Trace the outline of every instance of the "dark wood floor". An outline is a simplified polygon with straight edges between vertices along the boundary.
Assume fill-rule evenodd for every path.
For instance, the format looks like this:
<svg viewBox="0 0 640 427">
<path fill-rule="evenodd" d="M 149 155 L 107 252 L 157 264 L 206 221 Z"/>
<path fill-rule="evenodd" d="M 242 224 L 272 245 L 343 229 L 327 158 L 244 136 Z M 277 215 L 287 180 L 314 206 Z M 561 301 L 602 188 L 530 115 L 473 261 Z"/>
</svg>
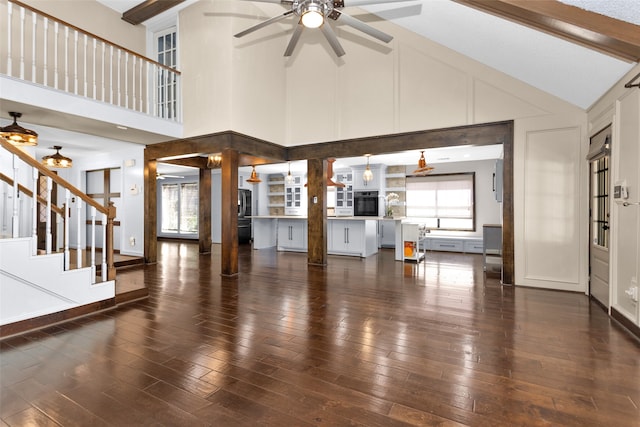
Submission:
<svg viewBox="0 0 640 427">
<path fill-rule="evenodd" d="M 158 264 L 119 272 L 118 280 L 144 281 L 150 287 L 150 297 L 117 309 L 0 341 L 1 425 L 126 426 L 256 426 L 402 426 L 406 425 L 471 426 L 640 426 L 640 344 L 608 318 L 605 312 L 583 295 L 532 289 L 501 287 L 496 278 L 484 279 L 479 255 L 434 253 L 424 267 L 394 261 L 390 249 L 364 260 L 345 257 L 329 257 L 329 268 L 307 267 L 305 254 L 241 250 L 240 275 L 238 279 L 221 279 L 219 253 L 200 257 L 197 244 L 161 243 Z"/>
</svg>

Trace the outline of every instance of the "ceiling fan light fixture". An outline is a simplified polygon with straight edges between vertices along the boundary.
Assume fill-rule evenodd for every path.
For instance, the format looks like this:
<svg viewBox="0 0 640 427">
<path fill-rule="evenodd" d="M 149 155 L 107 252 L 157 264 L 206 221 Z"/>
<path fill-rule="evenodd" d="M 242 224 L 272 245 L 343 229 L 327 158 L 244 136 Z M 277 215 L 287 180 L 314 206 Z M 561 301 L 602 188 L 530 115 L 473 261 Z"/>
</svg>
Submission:
<svg viewBox="0 0 640 427">
<path fill-rule="evenodd" d="M 53 146 L 52 148 L 56 150 L 56 154 L 49 155 L 42 158 L 42 165 L 52 168 L 68 168 L 72 167 L 72 159 L 64 156 L 58 152 L 63 148 L 60 146 Z"/>
<path fill-rule="evenodd" d="M 307 5 L 304 11 L 301 16 L 301 21 L 303 25 L 307 28 L 318 28 L 322 25 L 324 21 L 324 17 L 321 6 L 314 3 L 310 3 L 312 4 Z"/>
<path fill-rule="evenodd" d="M 34 131 L 24 128 L 17 123 L 17 119 L 23 115 L 17 112 L 9 112 L 9 114 L 14 120 L 12 124 L 0 128 L 0 136 L 5 138 L 14 145 L 19 146 L 36 146 L 37 144 L 38 134 Z"/>
<path fill-rule="evenodd" d="M 259 178 L 255 169 L 255 166 L 252 166 L 252 171 L 250 177 L 251 178 L 246 179 L 246 182 L 253 184 L 256 184 L 261 182 L 263 181 Z"/>
</svg>

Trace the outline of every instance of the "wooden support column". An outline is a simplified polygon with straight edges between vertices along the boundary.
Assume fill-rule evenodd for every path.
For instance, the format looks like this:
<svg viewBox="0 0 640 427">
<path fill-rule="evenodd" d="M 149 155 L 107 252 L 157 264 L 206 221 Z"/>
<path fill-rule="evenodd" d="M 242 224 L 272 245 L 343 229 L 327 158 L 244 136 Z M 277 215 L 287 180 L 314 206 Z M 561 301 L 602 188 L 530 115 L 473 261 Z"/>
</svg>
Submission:
<svg viewBox="0 0 640 427">
<path fill-rule="evenodd" d="M 239 155 L 236 150 L 228 149 L 224 149 L 222 153 L 221 192 L 221 276 L 234 276 L 238 274 L 238 214 L 237 210 L 238 194 L 238 175 Z"/>
<path fill-rule="evenodd" d="M 145 214 L 144 237 L 144 253 L 145 263 L 157 263 L 157 186 L 156 182 L 157 174 L 157 161 L 148 157 L 148 149 L 145 149 L 144 156 L 144 198 Z"/>
<path fill-rule="evenodd" d="M 212 198 L 211 185 L 212 181 L 211 174 L 211 170 L 207 168 L 201 168 L 199 171 L 199 219 L 198 223 L 199 235 L 199 253 L 204 254 L 211 252 L 212 239 L 211 238 L 211 214 Z"/>
<path fill-rule="evenodd" d="M 320 159 L 308 159 L 307 164 L 308 214 L 308 264 L 325 266 L 327 263 L 327 226 L 326 205 L 327 183 L 327 161 Z"/>
</svg>

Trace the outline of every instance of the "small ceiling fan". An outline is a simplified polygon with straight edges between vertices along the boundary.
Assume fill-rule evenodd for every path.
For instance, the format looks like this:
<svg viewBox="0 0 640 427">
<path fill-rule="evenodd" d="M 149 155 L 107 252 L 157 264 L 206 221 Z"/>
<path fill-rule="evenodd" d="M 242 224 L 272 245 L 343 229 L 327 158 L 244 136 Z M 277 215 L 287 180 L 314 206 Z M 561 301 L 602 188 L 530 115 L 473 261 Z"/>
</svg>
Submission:
<svg viewBox="0 0 640 427">
<path fill-rule="evenodd" d="M 319 28 L 338 57 L 344 56 L 345 52 L 340 43 L 328 20 L 339 22 L 361 31 L 370 36 L 386 43 L 391 41 L 393 37 L 361 21 L 338 10 L 346 6 L 356 6 L 396 2 L 413 1 L 411 0 L 248 0 L 271 3 L 278 3 L 290 9 L 280 15 L 271 18 L 236 34 L 235 37 L 239 38 L 291 16 L 297 17 L 298 21 L 284 54 L 285 57 L 291 56 L 304 28 Z"/>
<path fill-rule="evenodd" d="M 184 176 L 176 175 L 165 174 L 157 173 L 156 175 L 156 179 L 161 180 L 168 178 L 180 179 L 184 178 Z"/>
</svg>

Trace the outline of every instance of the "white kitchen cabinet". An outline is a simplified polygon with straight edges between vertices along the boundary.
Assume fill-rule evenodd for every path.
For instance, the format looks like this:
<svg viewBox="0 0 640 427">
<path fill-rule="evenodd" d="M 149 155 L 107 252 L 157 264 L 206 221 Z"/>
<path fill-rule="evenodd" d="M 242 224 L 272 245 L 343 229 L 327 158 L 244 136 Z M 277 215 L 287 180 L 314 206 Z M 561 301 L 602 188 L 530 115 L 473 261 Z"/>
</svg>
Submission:
<svg viewBox="0 0 640 427">
<path fill-rule="evenodd" d="M 394 248 L 396 244 L 396 220 L 379 220 L 379 247 Z"/>
<path fill-rule="evenodd" d="M 277 226 L 277 249 L 280 251 L 291 251 L 306 252 L 308 248 L 307 239 L 307 219 L 279 219 Z"/>
<path fill-rule="evenodd" d="M 353 174 L 351 170 L 346 171 L 340 171 L 336 172 L 334 181 L 339 182 L 345 185 L 344 187 L 336 187 L 335 214 L 337 216 L 353 216 L 354 208 Z"/>
<path fill-rule="evenodd" d="M 341 220 L 337 219 L 328 221 L 328 248 L 327 252 L 330 254 L 347 255 L 365 257 L 377 252 L 377 220 Z"/>
<path fill-rule="evenodd" d="M 306 198 L 304 195 L 305 189 L 303 183 L 303 176 L 293 176 L 293 182 L 288 184 L 285 180 L 285 215 L 304 215 L 306 208 Z"/>
</svg>

